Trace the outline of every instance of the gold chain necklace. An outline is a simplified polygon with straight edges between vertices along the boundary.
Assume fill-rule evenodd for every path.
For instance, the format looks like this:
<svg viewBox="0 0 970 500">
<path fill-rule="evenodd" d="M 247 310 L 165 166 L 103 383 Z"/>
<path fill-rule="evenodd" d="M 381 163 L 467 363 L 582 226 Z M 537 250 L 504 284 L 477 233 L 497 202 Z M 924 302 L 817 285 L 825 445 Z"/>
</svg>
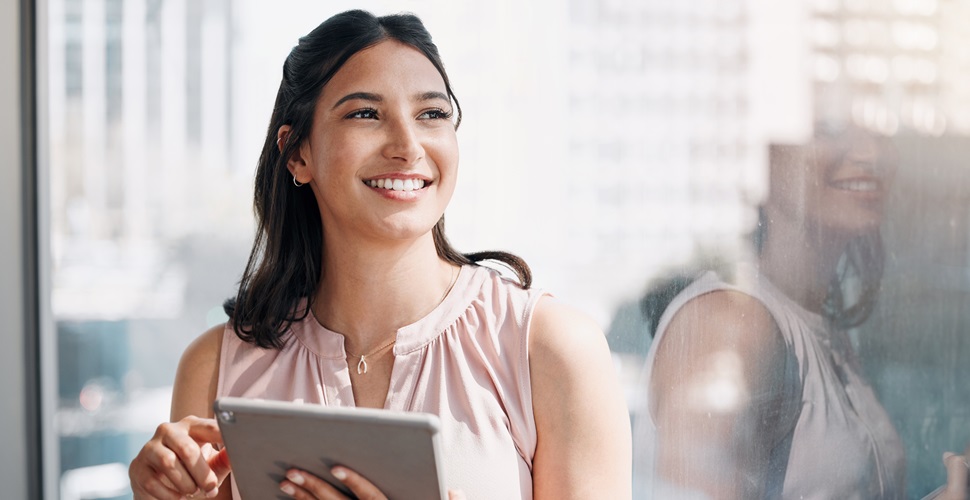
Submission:
<svg viewBox="0 0 970 500">
<path fill-rule="evenodd" d="M 396 342 L 396 338 L 383 345 L 371 352 L 366 354 L 358 355 L 353 354 L 347 351 L 348 356 L 352 358 L 355 357 L 359 358 L 359 361 L 357 365 L 357 374 L 363 374 L 367 372 L 368 367 L 367 363 L 365 359 L 368 356 L 372 356 L 378 354 L 392 345 Z"/>
<path fill-rule="evenodd" d="M 396 342 L 396 338 L 370 352 L 360 355 L 358 355 L 345 351 L 349 358 L 359 358 L 357 366 L 357 371 L 358 375 L 367 373 L 368 366 L 365 358 L 381 353 Z M 452 273 L 452 277 L 449 285 L 435 306 L 436 307 L 442 303 L 447 295 L 454 286 L 457 280 L 457 274 L 453 268 Z"/>
</svg>

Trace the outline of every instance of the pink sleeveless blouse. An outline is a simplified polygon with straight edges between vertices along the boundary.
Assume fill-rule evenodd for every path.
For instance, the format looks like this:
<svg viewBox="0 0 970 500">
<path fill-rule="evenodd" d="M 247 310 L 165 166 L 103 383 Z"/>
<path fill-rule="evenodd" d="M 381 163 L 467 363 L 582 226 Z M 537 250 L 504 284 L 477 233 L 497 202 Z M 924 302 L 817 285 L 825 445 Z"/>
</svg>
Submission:
<svg viewBox="0 0 970 500">
<path fill-rule="evenodd" d="M 837 328 L 823 316 L 807 310 L 785 295 L 752 266 L 742 265 L 736 285 L 728 284 L 712 272 L 705 274 L 675 297 L 662 316 L 644 368 L 641 386 L 647 390 L 647 401 L 657 349 L 676 313 L 693 299 L 710 292 L 728 290 L 742 292 L 760 301 L 774 318 L 785 345 L 786 368 L 782 401 L 776 409 L 784 423 L 774 431 L 784 435 L 779 444 L 769 451 L 764 498 L 790 499 L 897 499 L 905 496 L 905 461 L 903 445 L 889 417 L 861 373 L 861 367 L 845 331 Z M 679 489 L 656 475 L 655 462 L 659 443 L 657 426 L 650 411 L 646 409 L 638 418 L 634 427 L 635 495 L 639 498 L 701 498 L 699 493 Z"/>
<path fill-rule="evenodd" d="M 394 363 L 384 409 L 432 413 L 440 417 L 444 475 L 448 489 L 460 489 L 470 498 L 532 499 L 532 461 L 536 445 L 528 353 L 528 333 L 533 310 L 542 292 L 522 289 L 486 267 L 463 266 L 452 289 L 434 310 L 413 324 L 399 328 L 393 349 Z M 229 326 L 224 330 L 217 395 L 350 407 L 355 406 L 342 334 L 323 328 L 311 313 L 303 321 L 294 323 L 284 335 L 283 349 L 263 349 L 241 341 Z M 233 497 L 240 498 L 233 484 Z"/>
</svg>

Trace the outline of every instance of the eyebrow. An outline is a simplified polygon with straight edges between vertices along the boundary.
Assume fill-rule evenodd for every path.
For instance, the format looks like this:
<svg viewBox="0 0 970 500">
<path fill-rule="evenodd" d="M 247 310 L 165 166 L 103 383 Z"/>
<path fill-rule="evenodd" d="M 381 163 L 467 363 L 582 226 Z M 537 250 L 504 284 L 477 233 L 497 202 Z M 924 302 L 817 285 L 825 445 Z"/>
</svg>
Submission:
<svg viewBox="0 0 970 500">
<path fill-rule="evenodd" d="M 439 99 L 450 103 L 450 98 L 445 94 L 441 92 L 437 91 L 429 91 L 419 95 L 417 100 L 424 101 Z"/>
<path fill-rule="evenodd" d="M 351 100 L 361 100 L 379 103 L 383 102 L 384 100 L 382 96 L 378 94 L 367 92 L 355 92 L 346 95 L 338 100 L 331 109 L 335 109 L 342 104 Z M 450 102 L 449 97 L 444 93 L 437 91 L 429 91 L 417 95 L 414 100 L 421 101 L 435 100 L 438 99 Z"/>
<path fill-rule="evenodd" d="M 351 100 L 362 100 L 380 103 L 383 102 L 383 97 L 377 94 L 365 92 L 353 92 L 355 93 L 348 94 L 338 100 L 331 109 L 335 109 L 342 104 Z"/>
</svg>

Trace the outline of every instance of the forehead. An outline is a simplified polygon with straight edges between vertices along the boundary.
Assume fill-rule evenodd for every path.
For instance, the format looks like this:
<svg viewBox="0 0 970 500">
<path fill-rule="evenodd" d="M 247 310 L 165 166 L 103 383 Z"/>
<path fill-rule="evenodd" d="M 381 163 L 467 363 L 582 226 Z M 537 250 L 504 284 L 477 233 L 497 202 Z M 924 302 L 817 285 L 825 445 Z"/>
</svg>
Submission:
<svg viewBox="0 0 970 500">
<path fill-rule="evenodd" d="M 409 95 L 431 91 L 446 92 L 444 80 L 436 68 L 424 54 L 412 46 L 393 40 L 386 40 L 358 52 L 349 58 L 324 87 L 321 97 L 322 102 L 334 102 L 350 92 L 373 92 L 389 97 L 398 92 Z"/>
</svg>

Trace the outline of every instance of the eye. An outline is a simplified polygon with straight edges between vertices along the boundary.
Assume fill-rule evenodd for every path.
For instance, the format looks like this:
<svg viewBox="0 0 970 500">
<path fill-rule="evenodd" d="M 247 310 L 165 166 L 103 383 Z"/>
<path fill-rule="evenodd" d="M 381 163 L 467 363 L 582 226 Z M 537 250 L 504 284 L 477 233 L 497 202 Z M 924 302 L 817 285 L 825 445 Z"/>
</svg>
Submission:
<svg viewBox="0 0 970 500">
<path fill-rule="evenodd" d="M 345 116 L 345 118 L 350 119 L 377 119 L 378 115 L 376 110 L 371 108 L 364 108 L 352 112 Z"/>
<path fill-rule="evenodd" d="M 449 111 L 445 111 L 439 108 L 433 108 L 425 111 L 418 116 L 418 119 L 435 120 L 442 119 L 447 120 L 451 119 L 453 113 Z"/>
</svg>

